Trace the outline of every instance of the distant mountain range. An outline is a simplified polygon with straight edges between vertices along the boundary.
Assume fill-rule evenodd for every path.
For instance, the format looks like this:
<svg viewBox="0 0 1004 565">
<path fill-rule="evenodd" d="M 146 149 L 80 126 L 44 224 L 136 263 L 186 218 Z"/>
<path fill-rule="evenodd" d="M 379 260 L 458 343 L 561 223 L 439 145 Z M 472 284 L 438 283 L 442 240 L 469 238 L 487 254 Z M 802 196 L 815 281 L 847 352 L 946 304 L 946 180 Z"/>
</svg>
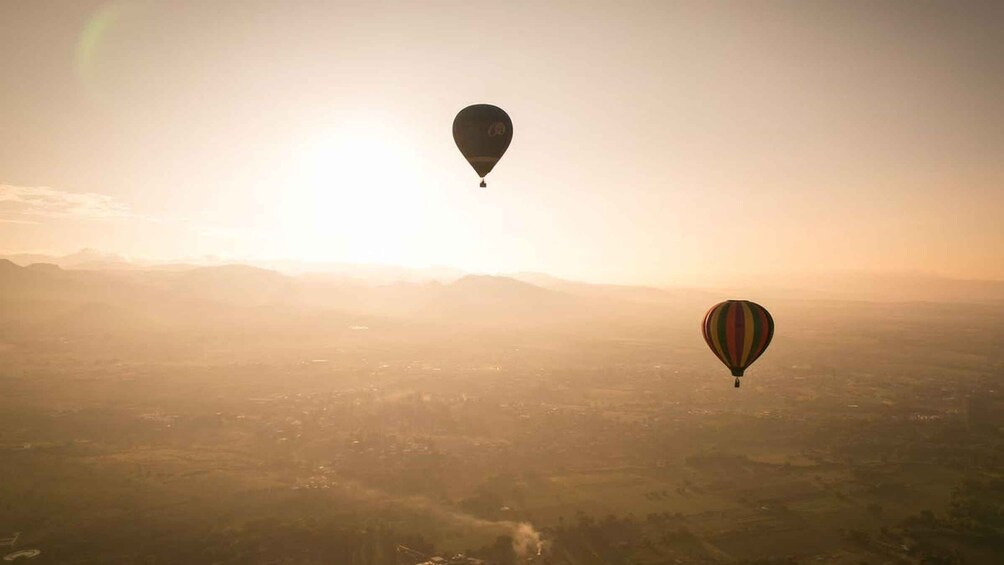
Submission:
<svg viewBox="0 0 1004 565">
<path fill-rule="evenodd" d="M 843 300 L 889 302 L 935 302 L 1004 304 L 1004 281 L 959 280 L 923 274 L 840 273 L 751 276 L 748 284 L 712 288 L 656 287 L 586 283 L 561 279 L 544 273 L 521 272 L 503 276 L 473 275 L 445 267 L 415 269 L 402 267 L 284 261 L 249 264 L 153 263 L 85 249 L 62 257 L 33 254 L 7 255 L 0 267 L 0 289 L 16 294 L 17 281 L 29 281 L 24 289 L 34 293 L 107 293 L 109 288 L 126 285 L 124 292 L 158 293 L 223 303 L 256 304 L 294 304 L 389 315 L 402 314 L 452 317 L 467 314 L 486 319 L 552 316 L 566 317 L 582 310 L 586 302 L 593 313 L 644 309 L 645 305 L 671 308 L 694 304 L 709 305 L 726 298 L 745 298 L 768 302 L 783 300 Z"/>
<path fill-rule="evenodd" d="M 312 262 L 289 260 L 243 262 L 247 265 L 281 272 L 288 275 L 312 274 L 324 277 L 347 278 L 366 283 L 383 284 L 404 281 L 411 282 L 438 281 L 447 282 L 463 276 L 464 272 L 453 268 L 438 266 L 423 268 L 412 268 L 389 265 L 382 265 L 324 262 Z M 21 266 L 42 263 L 54 264 L 64 269 L 85 270 L 155 270 L 178 271 L 210 266 L 219 266 L 233 263 L 214 256 L 194 258 L 172 262 L 159 262 L 132 258 L 87 248 L 67 255 L 52 255 L 27 253 L 0 255 L 0 257 Z"/>
<path fill-rule="evenodd" d="M 132 312 L 146 319 L 174 320 L 170 323 L 188 323 L 178 318 L 211 316 L 225 311 L 230 316 L 235 309 L 264 309 L 273 313 L 280 311 L 296 315 L 319 311 L 338 312 L 350 316 L 375 316 L 441 324 L 486 326 L 550 324 L 599 316 L 630 314 L 633 309 L 622 303 L 628 296 L 612 298 L 598 285 L 596 293 L 545 288 L 509 277 L 466 275 L 444 284 L 437 281 L 376 284 L 349 278 L 308 275 L 292 276 L 248 265 L 226 265 L 188 268 L 184 270 L 144 269 L 65 269 L 55 264 L 41 262 L 22 267 L 6 259 L 0 259 L 0 304 L 8 316 L 21 311 L 25 320 L 59 317 L 65 323 L 65 317 L 79 310 L 81 316 L 107 317 L 112 310 Z"/>
<path fill-rule="evenodd" d="M 842 300 L 884 302 L 988 303 L 1004 305 L 1004 281 L 973 280 L 955 279 L 920 273 L 833 272 L 829 273 L 777 275 L 751 278 L 750 284 L 723 289 L 732 296 L 758 296 L 765 300 L 792 300 L 796 299 L 813 300 Z"/>
<path fill-rule="evenodd" d="M 649 339 L 654 335 L 667 342 L 693 333 L 706 309 L 722 299 L 740 297 L 762 302 L 781 320 L 821 313 L 828 320 L 839 320 L 843 311 L 874 323 L 904 310 L 882 298 L 980 304 L 955 310 L 962 315 L 996 316 L 1004 304 L 1004 283 L 939 279 L 928 277 L 837 277 L 805 280 L 813 286 L 799 287 L 804 282 L 790 278 L 791 287 L 773 286 L 745 289 L 695 289 L 593 284 L 565 280 L 538 273 L 517 273 L 511 276 L 462 275 L 451 280 L 398 281 L 386 283 L 333 273 L 286 274 L 250 265 L 176 266 L 140 266 L 126 261 L 130 268 L 93 268 L 96 262 L 79 254 L 81 268 L 65 268 L 53 263 L 35 263 L 25 266 L 0 258 L 0 342 L 33 337 L 42 340 L 132 340 L 134 351 L 178 346 L 207 339 L 253 347 L 253 343 L 319 341 L 328 344 L 364 339 L 409 340 L 418 336 L 441 345 L 455 339 L 481 339 L 490 344 L 500 336 L 518 335 L 529 344 L 537 331 L 588 339 Z M 870 300 L 877 304 L 845 303 L 845 299 Z M 363 335 L 352 328 L 373 329 Z"/>
</svg>

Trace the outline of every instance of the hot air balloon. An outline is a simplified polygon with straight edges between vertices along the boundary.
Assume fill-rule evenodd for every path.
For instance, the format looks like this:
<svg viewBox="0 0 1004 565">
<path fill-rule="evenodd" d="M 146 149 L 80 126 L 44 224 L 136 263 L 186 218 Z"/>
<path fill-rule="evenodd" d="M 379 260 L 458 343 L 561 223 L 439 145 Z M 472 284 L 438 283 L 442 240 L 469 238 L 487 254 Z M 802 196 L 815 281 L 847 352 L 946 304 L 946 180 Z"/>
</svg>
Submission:
<svg viewBox="0 0 1004 565">
<path fill-rule="evenodd" d="M 500 108 L 487 104 L 477 104 L 465 108 L 458 113 L 453 123 L 453 134 L 455 142 L 463 155 L 481 178 L 480 187 L 486 187 L 484 177 L 491 171 L 507 149 L 512 139 L 513 127 L 510 117 Z"/>
<path fill-rule="evenodd" d="M 774 322 L 768 311 L 757 303 L 744 300 L 727 300 L 712 307 L 705 315 L 702 326 L 703 337 L 713 352 L 731 371 L 735 379 L 735 387 L 740 387 L 740 379 L 745 369 L 761 356 L 771 342 L 774 330 Z"/>
</svg>

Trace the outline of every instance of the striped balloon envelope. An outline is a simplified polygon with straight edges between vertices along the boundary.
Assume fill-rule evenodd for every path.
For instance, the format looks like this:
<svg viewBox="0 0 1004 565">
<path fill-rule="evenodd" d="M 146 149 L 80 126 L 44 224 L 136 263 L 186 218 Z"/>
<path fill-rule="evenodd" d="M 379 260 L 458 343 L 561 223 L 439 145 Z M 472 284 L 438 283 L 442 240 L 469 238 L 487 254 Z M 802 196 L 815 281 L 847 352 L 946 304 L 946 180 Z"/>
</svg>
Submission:
<svg viewBox="0 0 1004 565">
<path fill-rule="evenodd" d="M 747 368 L 767 349 L 773 336 L 774 322 L 768 311 L 757 303 L 744 300 L 727 300 L 712 307 L 705 315 L 702 326 L 703 337 L 713 352 L 731 371 L 735 378 L 735 387 L 739 387 L 739 379 Z"/>
</svg>

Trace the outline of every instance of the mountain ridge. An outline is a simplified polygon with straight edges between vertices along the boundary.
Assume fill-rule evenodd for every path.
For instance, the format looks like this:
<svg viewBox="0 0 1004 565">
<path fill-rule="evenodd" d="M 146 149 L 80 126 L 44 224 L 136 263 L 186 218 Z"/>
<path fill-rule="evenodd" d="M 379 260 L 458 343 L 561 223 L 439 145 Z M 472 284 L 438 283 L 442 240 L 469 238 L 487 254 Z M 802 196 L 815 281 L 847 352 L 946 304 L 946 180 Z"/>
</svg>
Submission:
<svg viewBox="0 0 1004 565">
<path fill-rule="evenodd" d="M 746 283 L 721 284 L 707 287 L 615 284 L 577 281 L 557 277 L 547 273 L 523 271 L 493 275 L 470 273 L 444 267 L 421 269 L 381 265 L 361 265 L 345 263 L 253 262 L 215 262 L 210 264 L 138 262 L 120 255 L 104 253 L 91 249 L 83 249 L 77 252 L 62 256 L 23 253 L 0 256 L 0 272 L 12 272 L 12 266 L 25 267 L 38 264 L 51 264 L 66 272 L 165 272 L 180 273 L 182 278 L 244 276 L 270 278 L 278 286 L 281 277 L 311 281 L 315 287 L 333 286 L 384 286 L 398 284 L 438 283 L 449 286 L 481 279 L 486 291 L 492 285 L 498 293 L 504 291 L 498 280 L 518 281 L 534 287 L 578 296 L 647 303 L 695 299 L 711 301 L 740 296 L 769 300 L 790 299 L 910 302 L 947 302 L 1004 303 L 1004 281 L 952 278 L 921 273 L 846 271 L 777 275 L 751 275 Z M 288 271 L 281 268 L 293 264 L 298 267 Z"/>
</svg>

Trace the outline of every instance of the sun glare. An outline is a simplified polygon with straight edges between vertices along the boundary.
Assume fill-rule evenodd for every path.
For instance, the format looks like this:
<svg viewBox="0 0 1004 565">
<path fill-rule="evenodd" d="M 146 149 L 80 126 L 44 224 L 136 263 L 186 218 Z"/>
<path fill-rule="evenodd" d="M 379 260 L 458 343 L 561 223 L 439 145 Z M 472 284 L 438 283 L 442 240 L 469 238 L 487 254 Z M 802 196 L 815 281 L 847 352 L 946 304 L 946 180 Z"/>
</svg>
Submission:
<svg viewBox="0 0 1004 565">
<path fill-rule="evenodd" d="M 416 188 L 419 178 L 418 161 L 410 147 L 394 129 L 375 123 L 347 123 L 311 138 L 295 150 L 288 179 L 287 196 L 281 206 L 286 241 L 305 259 L 316 260 L 338 259 L 362 262 L 414 263 L 412 235 L 421 223 L 422 201 Z"/>
</svg>

